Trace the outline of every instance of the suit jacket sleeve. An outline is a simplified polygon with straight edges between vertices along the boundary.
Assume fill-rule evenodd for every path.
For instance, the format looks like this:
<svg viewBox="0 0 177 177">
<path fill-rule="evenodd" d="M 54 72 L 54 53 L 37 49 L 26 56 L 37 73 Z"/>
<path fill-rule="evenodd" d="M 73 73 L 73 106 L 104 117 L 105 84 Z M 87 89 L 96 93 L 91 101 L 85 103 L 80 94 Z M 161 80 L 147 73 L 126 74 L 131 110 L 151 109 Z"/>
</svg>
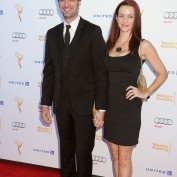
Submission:
<svg viewBox="0 0 177 177">
<path fill-rule="evenodd" d="M 50 29 L 47 33 L 45 49 L 45 64 L 43 72 L 43 77 L 42 88 L 42 92 L 41 105 L 46 105 L 51 106 L 52 104 L 53 95 L 54 83 L 55 77 L 54 68 L 54 64 L 52 58 L 50 47 L 51 47 L 50 42 Z"/>
<path fill-rule="evenodd" d="M 94 72 L 96 85 L 95 106 L 95 108 L 99 110 L 100 109 L 106 110 L 107 106 L 107 73 L 105 69 L 104 62 L 106 47 L 106 45 L 102 35 L 102 32 L 100 27 L 96 26 L 94 33 L 92 37 L 92 43 L 91 54 L 94 68 Z"/>
</svg>

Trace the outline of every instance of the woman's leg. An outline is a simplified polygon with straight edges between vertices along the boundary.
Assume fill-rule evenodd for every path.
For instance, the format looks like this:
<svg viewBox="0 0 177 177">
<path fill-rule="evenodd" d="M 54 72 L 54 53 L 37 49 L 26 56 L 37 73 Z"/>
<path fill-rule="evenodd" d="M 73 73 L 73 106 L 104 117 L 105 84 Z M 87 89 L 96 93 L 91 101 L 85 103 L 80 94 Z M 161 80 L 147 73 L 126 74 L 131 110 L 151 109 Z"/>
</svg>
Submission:
<svg viewBox="0 0 177 177">
<path fill-rule="evenodd" d="M 132 164 L 131 160 L 133 147 L 131 146 L 123 146 L 119 145 L 118 148 L 118 158 L 119 156 L 118 164 L 119 170 L 118 168 L 119 173 L 118 177 L 131 177 L 132 175 Z"/>
<path fill-rule="evenodd" d="M 119 167 L 117 166 L 119 165 L 118 162 L 118 145 L 117 145 L 113 143 L 109 142 L 109 143 L 111 150 L 112 155 L 113 165 L 114 173 L 115 177 L 119 177 L 118 174 L 119 174 L 118 171 Z"/>
</svg>

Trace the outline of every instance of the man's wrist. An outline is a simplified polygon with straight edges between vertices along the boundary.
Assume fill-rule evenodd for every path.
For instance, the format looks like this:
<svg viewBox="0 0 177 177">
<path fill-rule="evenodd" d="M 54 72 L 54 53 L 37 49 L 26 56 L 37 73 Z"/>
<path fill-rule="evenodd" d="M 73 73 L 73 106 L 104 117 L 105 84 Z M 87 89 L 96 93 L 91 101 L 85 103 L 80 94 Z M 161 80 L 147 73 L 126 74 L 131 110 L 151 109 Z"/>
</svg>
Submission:
<svg viewBox="0 0 177 177">
<path fill-rule="evenodd" d="M 106 112 L 106 110 L 99 109 L 98 111 L 102 112 Z"/>
<path fill-rule="evenodd" d="M 44 107 L 49 108 L 49 106 L 45 105 L 41 105 L 41 108 L 46 108 Z"/>
</svg>

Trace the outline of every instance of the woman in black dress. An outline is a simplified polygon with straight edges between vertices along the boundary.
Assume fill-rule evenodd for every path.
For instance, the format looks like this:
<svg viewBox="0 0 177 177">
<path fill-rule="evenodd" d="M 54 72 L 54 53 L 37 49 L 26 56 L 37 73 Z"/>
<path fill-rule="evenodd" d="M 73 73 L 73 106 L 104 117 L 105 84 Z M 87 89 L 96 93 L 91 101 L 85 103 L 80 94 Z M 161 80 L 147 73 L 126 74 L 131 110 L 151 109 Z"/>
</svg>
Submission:
<svg viewBox="0 0 177 177">
<path fill-rule="evenodd" d="M 111 29 L 107 44 L 107 54 L 105 58 L 105 66 L 108 72 L 108 108 L 105 115 L 105 120 L 100 120 L 98 116 L 95 115 L 94 123 L 97 128 L 104 124 L 104 138 L 108 141 L 111 148 L 115 177 L 132 177 L 132 166 L 131 159 L 133 147 L 134 145 L 138 144 L 139 133 L 141 124 L 141 110 L 142 100 L 149 98 L 152 93 L 164 82 L 167 77 L 167 72 L 156 51 L 152 44 L 146 40 L 142 40 L 141 33 L 141 15 L 140 10 L 136 2 L 132 0 L 124 0 L 117 6 L 113 20 Z M 144 62 L 147 59 L 157 74 L 157 76 L 153 82 L 144 93 L 137 88 L 137 79 L 140 72 L 141 64 L 141 58 Z"/>
</svg>

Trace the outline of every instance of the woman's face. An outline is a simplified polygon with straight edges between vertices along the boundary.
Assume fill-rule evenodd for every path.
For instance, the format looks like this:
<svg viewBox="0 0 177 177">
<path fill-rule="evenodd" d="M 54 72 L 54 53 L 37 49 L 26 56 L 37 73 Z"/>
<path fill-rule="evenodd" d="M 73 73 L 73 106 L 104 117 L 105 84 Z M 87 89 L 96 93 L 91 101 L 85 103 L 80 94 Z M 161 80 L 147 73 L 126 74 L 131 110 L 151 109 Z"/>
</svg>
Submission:
<svg viewBox="0 0 177 177">
<path fill-rule="evenodd" d="M 135 12 L 133 7 L 131 6 L 124 5 L 120 7 L 116 18 L 117 22 L 119 27 L 122 32 L 131 32 L 133 28 L 135 16 Z"/>
</svg>

